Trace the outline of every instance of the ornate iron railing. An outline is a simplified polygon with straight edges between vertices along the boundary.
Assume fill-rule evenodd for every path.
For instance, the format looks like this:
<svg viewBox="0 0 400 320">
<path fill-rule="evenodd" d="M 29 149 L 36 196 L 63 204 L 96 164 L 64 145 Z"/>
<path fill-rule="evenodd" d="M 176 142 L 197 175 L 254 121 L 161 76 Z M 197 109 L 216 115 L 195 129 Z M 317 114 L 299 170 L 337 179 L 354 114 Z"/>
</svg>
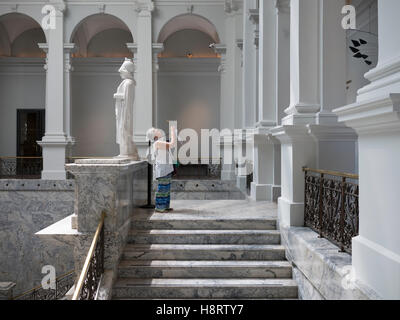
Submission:
<svg viewBox="0 0 400 320">
<path fill-rule="evenodd" d="M 69 290 L 73 287 L 75 280 L 75 271 L 71 271 L 57 278 L 55 282 L 55 289 L 44 289 L 41 285 L 37 287 L 23 293 L 13 298 L 13 300 L 58 300 L 63 298 Z"/>
<path fill-rule="evenodd" d="M 101 216 L 100 222 L 97 228 L 92 242 L 81 273 L 74 292 L 72 300 L 95 300 L 97 292 L 102 275 L 104 272 L 104 222 L 106 215 L 104 211 Z"/>
<path fill-rule="evenodd" d="M 0 157 L 0 179 L 35 179 L 40 178 L 41 173 L 43 166 L 43 162 L 42 157 Z"/>
<path fill-rule="evenodd" d="M 332 171 L 319 170 L 304 168 L 305 176 L 305 203 L 304 214 L 305 226 L 310 228 L 319 233 L 319 236 L 327 239 L 340 247 L 342 252 L 346 252 L 351 253 L 352 238 L 358 235 L 359 231 L 359 196 L 358 175 L 349 174 Z"/>
</svg>

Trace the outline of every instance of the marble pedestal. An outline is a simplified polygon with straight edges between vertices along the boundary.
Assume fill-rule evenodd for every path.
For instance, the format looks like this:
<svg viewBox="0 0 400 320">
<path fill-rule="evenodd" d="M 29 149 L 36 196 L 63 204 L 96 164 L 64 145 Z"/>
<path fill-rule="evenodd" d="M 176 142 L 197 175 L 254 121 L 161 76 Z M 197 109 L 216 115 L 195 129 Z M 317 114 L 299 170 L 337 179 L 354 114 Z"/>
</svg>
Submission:
<svg viewBox="0 0 400 320">
<path fill-rule="evenodd" d="M 145 204 L 147 199 L 147 162 L 133 161 L 126 159 L 115 159 L 101 159 L 79 160 L 72 164 L 66 165 L 66 170 L 75 176 L 75 203 L 74 208 L 75 214 L 68 217 L 37 233 L 40 237 L 54 241 L 68 242 L 74 248 L 75 270 L 78 277 L 103 211 L 106 213 L 105 225 L 105 270 L 114 270 L 118 263 L 129 232 L 131 218 L 135 207 Z"/>
</svg>

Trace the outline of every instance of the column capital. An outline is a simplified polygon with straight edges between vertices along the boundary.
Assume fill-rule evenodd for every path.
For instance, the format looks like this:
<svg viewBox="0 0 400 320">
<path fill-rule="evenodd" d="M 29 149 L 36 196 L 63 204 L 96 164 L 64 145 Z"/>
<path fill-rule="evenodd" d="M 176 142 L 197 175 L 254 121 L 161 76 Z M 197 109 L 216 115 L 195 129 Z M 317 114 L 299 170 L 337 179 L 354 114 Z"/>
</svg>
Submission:
<svg viewBox="0 0 400 320">
<path fill-rule="evenodd" d="M 65 58 L 64 61 L 65 71 L 66 73 L 69 72 L 73 71 L 73 67 L 71 63 L 71 54 L 77 50 L 77 46 L 73 43 L 64 43 L 64 54 Z"/>
<path fill-rule="evenodd" d="M 220 55 L 223 56 L 221 55 L 226 55 L 227 48 L 226 45 L 222 44 L 216 44 L 214 47 L 214 49 L 215 53 Z"/>
<path fill-rule="evenodd" d="M 138 12 L 139 16 L 145 17 L 149 17 L 154 10 L 155 6 L 153 1 L 140 1 L 135 4 L 135 11 Z"/>
<path fill-rule="evenodd" d="M 155 72 L 159 70 L 158 57 L 158 56 L 164 49 L 164 44 L 162 43 L 154 43 L 152 44 L 153 64 L 153 72 Z"/>
<path fill-rule="evenodd" d="M 136 43 L 126 43 L 126 45 L 129 51 L 132 52 L 133 56 L 133 58 L 132 60 L 135 66 L 135 69 L 134 73 L 137 73 L 138 68 L 137 61 L 138 44 Z"/>
<path fill-rule="evenodd" d="M 129 51 L 133 53 L 134 57 L 137 54 L 138 50 L 138 44 L 136 43 L 126 43 L 126 45 Z"/>
<path fill-rule="evenodd" d="M 220 64 L 218 68 L 218 72 L 224 73 L 226 70 L 226 55 L 227 49 L 226 45 L 220 44 L 216 44 L 214 47 L 214 49 L 215 53 L 221 56 L 221 60 Z"/>
<path fill-rule="evenodd" d="M 162 43 L 154 43 L 153 42 L 152 47 L 153 54 L 157 54 L 161 53 L 164 49 L 164 44 Z"/>
<path fill-rule="evenodd" d="M 75 45 L 77 44 L 71 43 L 64 43 L 64 53 L 73 53 L 79 48 Z"/>
<path fill-rule="evenodd" d="M 48 43 L 38 43 L 38 47 L 46 54 L 45 63 L 43 67 L 47 72 L 48 69 L 48 59 L 47 54 L 48 56 L 48 50 L 49 48 Z"/>
</svg>

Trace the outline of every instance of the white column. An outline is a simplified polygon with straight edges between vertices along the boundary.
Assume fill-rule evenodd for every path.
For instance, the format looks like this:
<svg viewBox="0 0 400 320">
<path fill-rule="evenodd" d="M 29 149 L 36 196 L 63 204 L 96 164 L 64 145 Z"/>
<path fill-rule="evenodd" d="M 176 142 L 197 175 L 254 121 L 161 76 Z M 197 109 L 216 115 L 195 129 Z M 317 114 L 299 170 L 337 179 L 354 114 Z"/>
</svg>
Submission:
<svg viewBox="0 0 400 320">
<path fill-rule="evenodd" d="M 147 130 L 153 126 L 153 80 L 152 43 L 152 12 L 154 9 L 154 3 L 151 1 L 144 0 L 138 2 L 136 5 L 136 10 L 138 14 L 137 29 L 138 27 L 137 38 L 137 43 L 138 47 L 137 54 L 137 79 L 136 96 L 135 100 L 136 108 L 135 126 L 134 130 L 135 142 L 138 148 L 139 154 L 141 158 L 144 158 L 148 145 L 145 136 Z"/>
<path fill-rule="evenodd" d="M 277 200 L 280 194 L 279 178 L 280 174 L 280 154 L 279 141 L 269 135 L 269 129 L 276 125 L 277 113 L 276 94 L 277 96 L 276 75 L 277 64 L 276 53 L 276 13 L 275 2 L 270 0 L 260 2 L 259 27 L 260 32 L 259 51 L 259 73 L 258 110 L 258 120 L 257 127 L 254 132 L 253 175 L 253 181 L 251 185 L 251 196 L 254 200 L 267 201 Z"/>
<path fill-rule="evenodd" d="M 160 53 L 164 50 L 164 44 L 162 43 L 154 43 L 152 46 L 152 51 L 153 55 L 152 60 L 153 66 L 152 71 L 153 69 L 153 125 L 159 127 L 160 125 L 157 118 L 158 112 L 158 81 L 159 61 L 158 57 Z"/>
<path fill-rule="evenodd" d="M 291 0 L 290 21 L 290 105 L 285 111 L 287 115 L 282 121 L 282 126 L 271 129 L 271 134 L 281 142 L 281 178 L 282 190 L 278 203 L 280 222 L 282 226 L 304 226 L 304 175 L 302 170 L 303 166 L 315 167 L 316 151 L 316 146 L 305 125 L 315 122 L 315 114 L 320 110 L 319 99 L 319 0 Z"/>
<path fill-rule="evenodd" d="M 256 106 L 257 102 L 256 91 L 257 93 L 256 60 L 255 35 L 255 27 L 250 18 L 250 10 L 255 8 L 257 2 L 253 0 L 248 0 L 244 2 L 243 17 L 244 15 L 243 30 L 244 33 L 243 38 L 243 81 L 242 86 L 243 93 L 242 97 L 243 101 L 243 128 L 253 128 L 256 122 Z"/>
<path fill-rule="evenodd" d="M 62 180 L 66 179 L 65 163 L 66 149 L 68 142 L 65 129 L 64 110 L 64 38 L 64 15 L 65 5 L 61 3 L 55 3 L 49 2 L 56 8 L 55 15 L 55 28 L 48 31 L 48 43 L 46 85 L 46 132 L 42 140 L 37 143 L 42 147 L 43 153 L 43 164 L 42 179 L 51 180 Z"/>
<path fill-rule="evenodd" d="M 66 134 L 68 143 L 67 150 L 67 157 L 72 156 L 72 148 L 75 143 L 75 139 L 71 135 L 71 121 L 72 117 L 71 98 L 72 97 L 71 92 L 71 73 L 73 70 L 71 59 L 71 55 L 76 49 L 75 44 L 71 43 L 65 43 L 64 46 L 64 66 L 65 64 L 64 73 L 64 118 Z"/>
<path fill-rule="evenodd" d="M 275 70 L 276 94 L 276 120 L 277 126 L 281 124 L 282 120 L 286 115 L 285 110 L 290 103 L 290 95 L 287 93 L 290 92 L 290 0 L 276 0 L 276 29 L 275 27 L 276 34 L 275 41 L 276 39 L 276 66 Z"/>
<path fill-rule="evenodd" d="M 315 119 L 315 114 L 320 111 L 319 94 L 319 0 L 291 0 L 290 29 L 291 38 L 290 39 L 290 105 L 285 111 L 288 116 L 281 122 L 285 125 L 302 124 L 314 123 Z"/>
<path fill-rule="evenodd" d="M 397 15 L 400 10 L 400 2 L 396 0 L 378 1 L 379 45 L 379 59 L 377 67 L 369 72 L 364 76 L 372 83 L 360 89 L 356 103 L 334 110 L 340 120 L 356 130 L 359 136 L 359 151 L 360 197 L 359 201 L 360 215 L 360 225 L 359 236 L 353 239 L 352 255 L 356 278 L 360 281 L 376 291 L 383 299 L 400 299 L 400 217 L 399 213 L 400 149 L 400 42 L 396 40 L 396 30 L 400 30 L 400 20 Z"/>
</svg>

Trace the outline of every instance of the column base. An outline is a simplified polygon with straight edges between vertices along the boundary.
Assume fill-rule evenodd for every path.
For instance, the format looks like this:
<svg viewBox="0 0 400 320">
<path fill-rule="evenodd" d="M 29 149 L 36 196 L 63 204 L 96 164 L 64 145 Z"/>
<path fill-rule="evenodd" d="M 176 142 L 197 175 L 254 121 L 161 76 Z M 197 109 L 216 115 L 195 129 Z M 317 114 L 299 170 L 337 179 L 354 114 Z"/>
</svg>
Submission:
<svg viewBox="0 0 400 320">
<path fill-rule="evenodd" d="M 66 180 L 66 173 L 65 169 L 66 157 L 66 148 L 69 143 L 65 136 L 48 135 L 50 136 L 44 136 L 42 141 L 36 142 L 42 147 L 43 159 L 43 169 L 41 178 L 44 180 Z"/>
<path fill-rule="evenodd" d="M 354 238 L 352 244 L 352 251 L 353 265 L 355 269 L 356 278 L 371 287 L 375 291 L 384 299 L 400 300 L 400 287 L 399 283 L 400 275 L 400 256 L 376 243 L 369 240 L 359 235 L 358 237 Z"/>
<path fill-rule="evenodd" d="M 281 194 L 281 186 L 272 185 L 266 184 L 257 184 L 253 182 L 252 184 L 251 182 L 251 198 L 256 201 L 271 201 L 276 202 L 280 196 Z"/>
<path fill-rule="evenodd" d="M 281 226 L 290 227 L 304 227 L 304 203 L 294 203 L 282 197 L 278 199 L 278 211 L 279 221 Z"/>
</svg>

